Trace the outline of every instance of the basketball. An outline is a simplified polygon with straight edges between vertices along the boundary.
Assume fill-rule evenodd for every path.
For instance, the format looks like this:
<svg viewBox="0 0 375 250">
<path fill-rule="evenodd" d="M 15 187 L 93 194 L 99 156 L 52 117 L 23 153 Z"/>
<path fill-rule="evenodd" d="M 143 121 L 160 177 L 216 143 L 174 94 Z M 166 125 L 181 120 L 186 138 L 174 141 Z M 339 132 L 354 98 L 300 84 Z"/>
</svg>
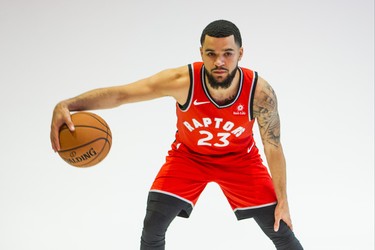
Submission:
<svg viewBox="0 0 375 250">
<path fill-rule="evenodd" d="M 59 133 L 60 147 L 58 153 L 63 160 L 69 164 L 76 167 L 90 167 L 95 165 L 102 161 L 106 157 L 110 150 L 112 142 L 112 136 L 111 131 L 105 120 L 98 115 L 90 112 L 78 112 L 73 114 L 70 116 L 75 127 L 75 131 L 71 132 L 67 126 L 68 125 L 63 125 L 60 129 Z"/>
</svg>

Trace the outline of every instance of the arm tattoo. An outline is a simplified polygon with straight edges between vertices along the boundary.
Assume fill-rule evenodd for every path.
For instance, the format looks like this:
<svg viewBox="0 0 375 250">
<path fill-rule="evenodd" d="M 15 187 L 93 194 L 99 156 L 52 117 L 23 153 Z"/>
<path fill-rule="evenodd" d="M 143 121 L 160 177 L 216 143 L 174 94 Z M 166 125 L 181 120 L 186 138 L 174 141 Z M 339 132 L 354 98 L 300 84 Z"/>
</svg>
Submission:
<svg viewBox="0 0 375 250">
<path fill-rule="evenodd" d="M 259 128 L 261 133 L 261 137 L 263 142 L 263 144 L 267 143 L 272 145 L 276 147 L 280 147 L 280 122 L 279 115 L 277 109 L 277 100 L 276 95 L 274 91 L 270 85 L 267 82 L 264 87 L 259 91 L 256 100 L 254 100 L 254 114 L 257 119 Z"/>
</svg>

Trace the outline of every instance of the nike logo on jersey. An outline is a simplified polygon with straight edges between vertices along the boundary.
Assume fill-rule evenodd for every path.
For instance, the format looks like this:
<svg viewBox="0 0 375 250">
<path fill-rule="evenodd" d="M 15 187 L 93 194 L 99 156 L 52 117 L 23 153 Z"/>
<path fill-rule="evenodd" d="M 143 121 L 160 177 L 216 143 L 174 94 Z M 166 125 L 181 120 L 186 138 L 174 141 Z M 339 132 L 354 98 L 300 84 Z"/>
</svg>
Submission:
<svg viewBox="0 0 375 250">
<path fill-rule="evenodd" d="M 248 148 L 247 152 L 250 153 L 255 143 L 254 142 L 251 146 L 251 147 Z"/>
<path fill-rule="evenodd" d="M 210 101 L 206 101 L 200 102 L 196 100 L 198 99 L 194 100 L 194 103 L 192 103 L 196 106 L 210 103 Z"/>
</svg>

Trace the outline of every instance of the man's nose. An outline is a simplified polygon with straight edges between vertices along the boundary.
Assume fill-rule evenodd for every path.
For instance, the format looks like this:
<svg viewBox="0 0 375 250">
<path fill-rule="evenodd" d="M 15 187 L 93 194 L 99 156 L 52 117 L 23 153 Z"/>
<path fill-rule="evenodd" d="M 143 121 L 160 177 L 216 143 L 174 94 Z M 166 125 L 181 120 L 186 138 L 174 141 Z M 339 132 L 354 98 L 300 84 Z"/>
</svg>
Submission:
<svg viewBox="0 0 375 250">
<path fill-rule="evenodd" d="M 215 61 L 215 66 L 217 67 L 221 67 L 225 65 L 225 62 L 223 56 L 217 56 L 216 60 Z"/>
</svg>

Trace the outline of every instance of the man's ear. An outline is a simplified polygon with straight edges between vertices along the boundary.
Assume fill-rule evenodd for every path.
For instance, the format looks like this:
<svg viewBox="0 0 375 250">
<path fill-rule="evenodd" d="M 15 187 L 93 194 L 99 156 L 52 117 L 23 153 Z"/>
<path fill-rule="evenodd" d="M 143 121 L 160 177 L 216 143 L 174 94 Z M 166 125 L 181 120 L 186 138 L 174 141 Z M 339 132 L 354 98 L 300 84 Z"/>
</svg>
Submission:
<svg viewBox="0 0 375 250">
<path fill-rule="evenodd" d="M 238 61 L 240 61 L 242 59 L 243 53 L 243 48 L 242 46 L 239 50 L 239 57 Z"/>
</svg>

